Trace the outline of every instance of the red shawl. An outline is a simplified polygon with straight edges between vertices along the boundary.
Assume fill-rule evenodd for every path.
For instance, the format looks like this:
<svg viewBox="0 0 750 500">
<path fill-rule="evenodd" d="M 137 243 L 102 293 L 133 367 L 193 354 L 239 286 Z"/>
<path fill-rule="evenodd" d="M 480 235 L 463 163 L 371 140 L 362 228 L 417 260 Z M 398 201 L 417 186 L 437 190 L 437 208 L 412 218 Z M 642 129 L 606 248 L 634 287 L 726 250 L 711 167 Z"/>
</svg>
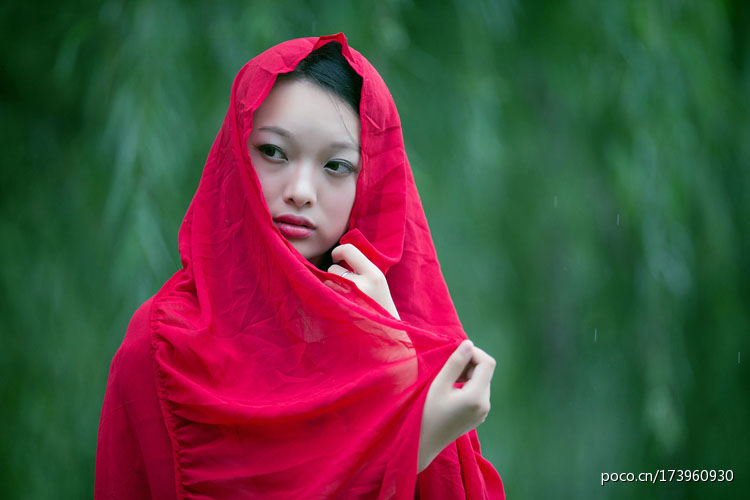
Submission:
<svg viewBox="0 0 750 500">
<path fill-rule="evenodd" d="M 480 454 L 476 433 L 471 431 L 446 448 L 423 473 L 417 475 L 417 455 L 423 405 L 431 380 L 465 336 L 444 282 L 403 145 L 400 122 L 393 100 L 376 70 L 339 35 L 292 40 L 269 49 L 246 64 L 235 78 L 228 112 L 207 160 L 200 184 L 180 229 L 179 246 L 183 267 L 134 316 L 122 345 L 113 360 L 101 419 L 96 469 L 96 498 L 263 499 L 351 498 L 392 499 L 432 498 L 503 499 L 505 494 L 498 474 Z M 347 234 L 340 241 L 354 243 L 385 273 L 401 320 L 396 320 L 349 281 L 315 268 L 281 236 L 271 219 L 249 156 L 247 144 L 254 112 L 270 91 L 278 74 L 291 71 L 310 51 L 333 40 L 342 43 L 344 56 L 363 79 L 360 114 L 362 167 Z"/>
</svg>

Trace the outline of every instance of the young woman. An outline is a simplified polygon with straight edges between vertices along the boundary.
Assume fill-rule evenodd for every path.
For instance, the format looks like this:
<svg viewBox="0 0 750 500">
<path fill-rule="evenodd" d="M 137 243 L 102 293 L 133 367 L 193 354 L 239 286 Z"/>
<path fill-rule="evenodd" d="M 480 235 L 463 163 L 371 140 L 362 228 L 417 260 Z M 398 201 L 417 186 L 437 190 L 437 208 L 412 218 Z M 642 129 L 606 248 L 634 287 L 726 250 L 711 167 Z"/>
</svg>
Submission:
<svg viewBox="0 0 750 500">
<path fill-rule="evenodd" d="M 475 429 L 487 416 L 494 360 L 466 339 L 444 282 L 404 150 L 399 120 L 390 94 L 374 68 L 339 35 L 284 42 L 253 59 L 237 74 L 226 119 L 209 155 L 199 187 L 180 230 L 179 246 L 183 267 L 134 316 L 112 364 L 100 423 L 96 478 L 96 498 L 262 498 L 267 499 L 348 498 L 505 498 L 499 475 L 481 455 Z"/>
</svg>

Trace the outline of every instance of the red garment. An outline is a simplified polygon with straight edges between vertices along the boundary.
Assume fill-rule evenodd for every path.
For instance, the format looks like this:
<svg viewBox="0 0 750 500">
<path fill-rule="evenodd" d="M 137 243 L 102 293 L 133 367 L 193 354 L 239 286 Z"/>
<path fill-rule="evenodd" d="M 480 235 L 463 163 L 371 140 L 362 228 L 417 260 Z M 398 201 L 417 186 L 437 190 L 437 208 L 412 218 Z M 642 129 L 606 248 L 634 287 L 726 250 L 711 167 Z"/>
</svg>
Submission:
<svg viewBox="0 0 750 500">
<path fill-rule="evenodd" d="M 418 477 L 417 456 L 423 404 L 431 381 L 465 336 L 445 284 L 403 146 L 400 122 L 393 100 L 376 70 L 339 35 L 287 41 L 259 55 L 242 68 L 234 81 L 229 110 L 208 158 L 199 187 L 179 231 L 179 246 L 183 267 L 134 316 L 120 350 L 113 360 L 100 424 L 95 498 L 284 499 L 352 498 L 407 499 L 418 498 L 504 499 L 501 477 L 481 455 L 475 431 L 455 441 Z M 284 239 L 273 224 L 250 160 L 247 144 L 254 112 L 272 88 L 277 74 L 289 72 L 314 49 L 333 40 L 342 43 L 344 56 L 363 79 L 361 106 L 361 168 L 348 231 L 341 239 L 360 248 L 386 275 L 401 321 L 395 319 L 348 280 L 315 268 Z"/>
</svg>

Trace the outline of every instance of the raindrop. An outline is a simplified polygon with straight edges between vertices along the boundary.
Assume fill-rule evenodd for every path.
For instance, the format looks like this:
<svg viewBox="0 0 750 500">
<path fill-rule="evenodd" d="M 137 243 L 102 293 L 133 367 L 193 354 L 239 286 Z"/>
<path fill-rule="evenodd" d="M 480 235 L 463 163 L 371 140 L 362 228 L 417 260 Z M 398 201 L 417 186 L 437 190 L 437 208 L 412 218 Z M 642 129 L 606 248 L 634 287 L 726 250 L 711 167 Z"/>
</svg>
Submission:
<svg viewBox="0 0 750 500">
<path fill-rule="evenodd" d="M 740 351 L 738 351 L 738 364 L 740 364 Z"/>
<path fill-rule="evenodd" d="M 619 227 L 620 220 L 620 216 L 618 212 L 617 217 L 617 224 Z"/>
<path fill-rule="evenodd" d="M 597 330 L 595 327 L 594 337 L 595 343 L 597 340 Z"/>
<path fill-rule="evenodd" d="M 558 204 L 558 198 L 556 194 L 554 197 L 554 202 L 553 200 L 554 206 L 554 208 L 557 208 Z"/>
</svg>

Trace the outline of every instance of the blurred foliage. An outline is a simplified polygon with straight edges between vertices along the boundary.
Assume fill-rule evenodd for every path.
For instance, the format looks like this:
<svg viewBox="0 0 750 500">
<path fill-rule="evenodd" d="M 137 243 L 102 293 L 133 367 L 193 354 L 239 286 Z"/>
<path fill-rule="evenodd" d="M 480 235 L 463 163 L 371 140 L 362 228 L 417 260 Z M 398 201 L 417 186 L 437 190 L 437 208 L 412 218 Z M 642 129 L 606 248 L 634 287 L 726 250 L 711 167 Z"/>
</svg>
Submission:
<svg viewBox="0 0 750 500">
<path fill-rule="evenodd" d="M 284 39 L 340 32 L 380 70 L 399 106 L 408 151 L 448 284 L 468 334 L 497 358 L 492 414 L 479 430 L 485 452 L 502 474 L 510 498 L 740 498 L 749 491 L 750 284 L 748 225 L 750 203 L 750 7 L 740 0 L 518 1 L 249 2 L 84 0 L 77 2 L 4 2 L 0 8 L 0 119 L 3 159 L 0 171 L 0 294 L 2 390 L 0 496 L 7 499 L 91 498 L 97 429 L 109 362 L 121 340 L 132 312 L 178 269 L 177 230 L 199 180 L 204 161 L 227 108 L 233 75 L 249 58 Z M 653 471 L 660 469 L 734 469 L 734 483 L 600 484 L 600 473 Z"/>
</svg>

